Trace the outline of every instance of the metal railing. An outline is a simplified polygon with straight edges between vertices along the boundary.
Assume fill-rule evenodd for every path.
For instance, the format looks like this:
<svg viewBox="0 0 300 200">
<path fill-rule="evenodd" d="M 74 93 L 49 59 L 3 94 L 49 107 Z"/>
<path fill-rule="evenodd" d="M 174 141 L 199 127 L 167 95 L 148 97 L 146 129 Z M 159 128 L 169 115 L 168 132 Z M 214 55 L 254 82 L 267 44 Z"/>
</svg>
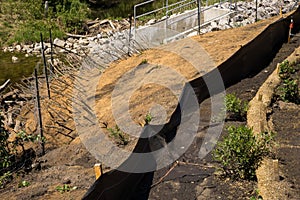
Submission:
<svg viewBox="0 0 300 200">
<path fill-rule="evenodd" d="M 171 25 L 178 23 L 189 18 L 195 19 L 195 16 L 198 15 L 198 22 L 191 27 L 185 27 L 189 30 L 183 30 L 177 35 L 184 35 L 189 32 L 192 32 L 196 30 L 200 33 L 201 25 L 205 23 L 209 23 L 203 18 L 205 12 L 216 7 L 216 6 L 220 6 L 226 2 L 230 2 L 229 11 L 227 12 L 232 12 L 232 8 L 235 7 L 236 9 L 236 0 L 235 2 L 235 6 L 232 6 L 232 0 L 221 0 L 217 1 L 213 0 L 206 0 L 205 4 L 206 6 L 201 6 L 201 0 L 182 0 L 169 5 L 169 0 L 166 0 L 164 5 L 160 8 L 145 12 L 141 14 L 137 14 L 138 9 L 152 3 L 156 0 L 149 0 L 142 3 L 136 4 L 134 7 L 134 36 L 137 32 L 137 21 L 143 17 L 153 15 L 160 15 L 159 19 L 152 24 L 152 27 L 159 23 L 165 22 L 164 28 L 170 28 Z M 174 13 L 179 13 L 185 10 L 190 10 L 176 17 L 170 17 Z M 211 19 L 210 22 L 214 20 L 223 16 L 228 15 L 228 13 L 221 15 Z M 195 4 L 195 8 L 191 10 L 193 4 Z"/>
</svg>

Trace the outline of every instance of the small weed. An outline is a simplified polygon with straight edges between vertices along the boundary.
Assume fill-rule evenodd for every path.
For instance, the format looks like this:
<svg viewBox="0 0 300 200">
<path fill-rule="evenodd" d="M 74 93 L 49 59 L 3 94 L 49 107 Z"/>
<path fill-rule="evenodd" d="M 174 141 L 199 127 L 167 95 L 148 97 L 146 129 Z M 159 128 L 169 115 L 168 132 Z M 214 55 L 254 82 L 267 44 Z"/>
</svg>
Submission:
<svg viewBox="0 0 300 200">
<path fill-rule="evenodd" d="M 140 64 L 140 65 L 145 64 L 149 63 L 148 62 L 148 60 L 147 59 L 143 59 Z"/>
<path fill-rule="evenodd" d="M 259 196 L 259 191 L 257 188 L 255 191 L 255 196 L 251 196 L 249 200 L 263 200 L 263 198 L 262 198 L 260 194 Z"/>
<path fill-rule="evenodd" d="M 58 186 L 57 185 L 56 190 L 61 193 L 68 192 L 78 189 L 77 188 L 76 186 L 72 187 L 70 185 L 66 184 L 62 185 L 64 186 Z"/>
<path fill-rule="evenodd" d="M 229 177 L 235 179 L 255 180 L 256 176 L 255 171 L 259 166 L 261 162 L 264 157 L 270 155 L 271 149 L 273 144 L 272 140 L 274 135 L 273 133 L 261 133 L 254 136 L 252 129 L 245 126 L 235 127 L 231 125 L 228 129 L 228 135 L 224 137 L 223 141 L 217 143 L 216 149 L 213 152 L 213 158 L 221 163 L 221 170 L 225 177 Z"/>
<path fill-rule="evenodd" d="M 19 182 L 18 186 L 19 188 L 24 187 L 28 187 L 30 184 L 30 182 L 24 180 L 20 182 Z"/>
<path fill-rule="evenodd" d="M 145 124 L 149 124 L 152 120 L 152 116 L 151 113 L 147 113 L 147 115 L 146 115 L 144 120 L 145 122 Z"/>
<path fill-rule="evenodd" d="M 240 100 L 242 99 L 237 98 L 235 94 L 227 94 L 225 98 L 225 104 L 227 113 L 228 111 L 229 117 L 229 118 L 233 120 L 237 120 L 244 121 L 246 118 L 246 116 L 248 108 L 248 102 L 244 101 Z"/>
<path fill-rule="evenodd" d="M 110 133 L 110 135 L 116 139 L 118 144 L 123 145 L 127 145 L 129 143 L 129 139 L 127 135 L 123 132 L 120 129 L 117 125 L 113 128 L 107 128 L 107 129 Z"/>
</svg>

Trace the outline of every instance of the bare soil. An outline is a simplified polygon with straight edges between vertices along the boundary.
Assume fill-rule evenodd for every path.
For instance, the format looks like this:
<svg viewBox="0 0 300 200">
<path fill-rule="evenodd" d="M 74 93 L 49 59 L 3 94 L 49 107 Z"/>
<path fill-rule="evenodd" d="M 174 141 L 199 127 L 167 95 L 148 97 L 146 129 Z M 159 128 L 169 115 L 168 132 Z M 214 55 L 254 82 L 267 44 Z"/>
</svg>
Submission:
<svg viewBox="0 0 300 200">
<path fill-rule="evenodd" d="M 80 199 L 94 181 L 93 165 L 98 162 L 90 154 L 81 143 L 79 138 L 71 139 L 48 129 L 47 138 L 50 144 L 47 148 L 45 156 L 37 158 L 34 162 L 39 164 L 42 169 L 33 169 L 29 171 L 20 171 L 9 185 L 0 190 L 0 199 Z M 210 115 L 210 98 L 201 104 L 201 116 L 205 116 L 199 130 L 199 134 L 187 152 L 179 159 L 180 163 L 164 178 L 163 182 L 152 188 L 149 199 L 245 199 L 255 195 L 256 182 L 233 182 L 229 180 L 221 180 L 214 175 L 215 168 L 210 155 L 202 160 L 198 159 L 198 153 L 205 131 L 205 123 L 209 123 Z M 112 116 L 111 105 L 111 93 L 118 79 L 129 70 L 137 66 L 145 59 L 152 63 L 171 66 L 190 81 L 198 75 L 188 62 L 173 53 L 155 49 L 146 51 L 141 54 L 113 64 L 104 73 L 97 91 L 98 102 L 97 112 L 99 120 L 107 123 L 112 128 L 115 123 Z M 223 62 L 243 45 L 251 40 L 275 19 L 271 19 L 248 26 L 230 30 L 214 32 L 192 38 L 201 45 L 209 54 L 214 61 L 216 66 Z M 167 90 L 162 90 L 158 85 L 147 85 L 134 93 L 131 99 L 131 106 L 132 119 L 138 123 L 142 121 L 145 114 L 153 103 L 160 103 L 166 107 L 168 114 L 172 112 L 176 104 L 176 98 Z M 290 44 L 285 44 L 272 63 L 258 74 L 243 80 L 227 89 L 227 93 L 235 93 L 244 100 L 250 100 L 255 94 L 258 88 L 262 84 L 278 63 L 288 56 L 300 43 L 299 38 L 295 37 Z M 78 187 L 73 191 L 61 193 L 56 190 L 56 186 L 62 186 L 66 184 Z M 170 168 L 164 168 L 155 173 L 154 183 L 164 175 Z M 299 168 L 286 171 L 287 175 L 281 177 L 293 177 L 291 173 L 299 174 Z M 18 188 L 18 182 L 25 180 L 31 183 L 28 187 Z M 240 124 L 245 122 L 226 122 L 226 125 L 233 124 Z M 299 181 L 295 179 L 295 187 L 299 187 Z M 297 117 L 289 120 L 295 120 L 294 124 L 298 124 Z M 45 120 L 45 124 L 50 123 L 50 118 Z M 59 140 L 55 139 L 54 135 L 60 135 Z M 33 130 L 36 125 L 32 121 Z M 142 96 L 150 97 L 141 99 Z M 287 129 L 282 129 L 283 133 Z M 300 129 L 296 127 L 295 131 Z"/>
</svg>

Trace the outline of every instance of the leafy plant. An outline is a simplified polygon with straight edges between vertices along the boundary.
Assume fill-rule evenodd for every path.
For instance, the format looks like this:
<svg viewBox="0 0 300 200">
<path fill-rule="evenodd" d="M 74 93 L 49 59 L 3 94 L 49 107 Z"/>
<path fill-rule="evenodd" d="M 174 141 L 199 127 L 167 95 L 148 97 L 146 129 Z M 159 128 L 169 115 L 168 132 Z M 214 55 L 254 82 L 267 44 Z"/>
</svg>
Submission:
<svg viewBox="0 0 300 200">
<path fill-rule="evenodd" d="M 117 125 L 113 128 L 107 128 L 107 129 L 110 133 L 110 135 L 116 139 L 118 144 L 123 145 L 127 145 L 129 143 L 129 139 L 127 135 L 123 132 L 120 129 Z"/>
<path fill-rule="evenodd" d="M 10 153 L 9 144 L 8 140 L 9 134 L 4 128 L 2 120 L 2 116 L 0 114 L 0 173 L 2 169 L 7 168 L 11 165 L 10 158 L 11 154 Z"/>
<path fill-rule="evenodd" d="M 44 34 L 44 38 L 49 38 L 49 29 L 52 29 L 52 37 L 63 37 L 65 32 L 76 32 L 78 33 L 83 32 L 83 22 L 88 18 L 90 11 L 86 3 L 79 0 L 50 1 L 49 2 L 49 8 L 47 14 L 47 16 L 44 8 L 44 1 L 40 0 L 6 0 L 0 4 L 0 9 L 3 14 L 4 21 L 3 25 L 5 30 L 0 32 L 0 35 L 5 36 L 0 38 L 0 44 L 5 43 L 9 45 L 16 43 L 23 43 L 40 42 L 40 33 Z M 2 28 L 0 21 L 0 29 Z"/>
<path fill-rule="evenodd" d="M 227 94 L 225 98 L 225 103 L 226 111 L 228 112 L 229 116 L 229 118 L 231 118 L 235 120 L 242 120 L 242 121 L 246 119 L 246 116 L 248 108 L 248 102 L 244 101 L 243 101 L 237 97 L 236 96 L 235 94 Z"/>
<path fill-rule="evenodd" d="M 78 189 L 77 188 L 76 186 L 72 187 L 70 185 L 66 184 L 62 185 L 64 186 L 57 186 L 56 189 L 58 191 L 61 193 L 68 192 Z"/>
<path fill-rule="evenodd" d="M 250 199 L 251 200 L 263 200 L 262 196 L 260 194 L 259 196 L 259 191 L 257 188 L 255 191 L 255 196 L 251 196 Z"/>
<path fill-rule="evenodd" d="M 151 113 L 147 113 L 147 115 L 146 115 L 144 120 L 145 122 L 145 124 L 149 124 L 152 120 L 152 116 Z"/>
<path fill-rule="evenodd" d="M 4 128 L 1 115 L 0 116 L 0 187 L 4 187 L 4 185 L 12 179 L 11 169 L 17 165 L 19 164 L 17 163 L 25 157 L 22 157 L 27 155 L 23 154 L 26 152 L 25 147 L 25 143 L 28 142 L 34 142 L 38 141 L 42 139 L 42 140 L 45 138 L 41 138 L 37 135 L 32 134 L 28 134 L 24 131 L 21 131 L 17 133 L 15 138 L 12 142 L 8 140 L 9 136 L 9 132 Z M 27 187 L 25 186 L 29 183 L 24 181 L 19 184 L 19 187 Z M 20 146 L 22 150 L 23 151 L 19 152 L 20 148 Z"/>
<path fill-rule="evenodd" d="M 287 61 L 282 62 L 279 67 L 279 76 L 281 79 L 281 85 L 277 87 L 275 93 L 275 97 L 279 98 L 279 99 L 287 102 L 300 103 L 299 89 L 298 84 L 298 78 L 293 77 L 295 73 L 299 70 L 299 64 L 296 63 L 298 62 L 290 63 L 290 62 L 286 60 Z"/>
<path fill-rule="evenodd" d="M 82 27 L 83 21 L 87 18 L 89 14 L 89 10 L 87 4 L 80 2 L 80 0 L 64 0 L 63 4 L 58 4 L 56 7 L 56 17 L 60 23 L 66 31 L 73 31 L 78 32 Z"/>
<path fill-rule="evenodd" d="M 239 179 L 253 180 L 256 178 L 255 171 L 259 166 L 261 162 L 264 157 L 270 154 L 272 145 L 273 133 L 261 133 L 254 136 L 252 129 L 245 126 L 233 127 L 235 126 L 231 126 L 227 129 L 228 131 L 228 135 L 224 137 L 223 141 L 217 143 L 217 145 L 213 153 L 213 158 L 221 163 L 221 169 L 224 175 L 233 179 Z"/>
<path fill-rule="evenodd" d="M 281 84 L 278 88 L 278 94 L 280 99 L 287 102 L 299 103 L 300 99 L 299 94 L 298 82 L 297 81 L 290 78 L 283 80 L 282 86 Z"/>
<path fill-rule="evenodd" d="M 278 74 L 279 72 L 279 77 L 284 80 L 284 79 L 288 79 L 289 78 L 291 74 L 295 73 L 296 70 L 295 69 L 291 63 L 287 60 L 283 61 L 281 64 L 280 62 L 279 69 Z"/>
<path fill-rule="evenodd" d="M 10 182 L 10 181 L 12 178 L 12 173 L 9 171 L 0 176 L 0 188 L 3 188 L 4 187 L 6 183 Z"/>
</svg>

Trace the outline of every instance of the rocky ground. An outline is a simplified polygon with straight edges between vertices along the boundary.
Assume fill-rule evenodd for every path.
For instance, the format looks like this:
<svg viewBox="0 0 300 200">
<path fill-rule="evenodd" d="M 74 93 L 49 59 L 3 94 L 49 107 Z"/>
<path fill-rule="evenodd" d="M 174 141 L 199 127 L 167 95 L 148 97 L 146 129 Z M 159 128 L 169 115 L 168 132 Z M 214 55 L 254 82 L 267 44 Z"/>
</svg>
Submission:
<svg viewBox="0 0 300 200">
<path fill-rule="evenodd" d="M 62 53 L 74 53 L 83 56 L 89 53 L 100 56 L 98 52 L 106 52 L 110 46 L 115 45 L 114 54 L 118 55 L 114 58 L 117 59 L 121 57 L 123 53 L 127 54 L 129 50 L 128 49 L 129 31 L 130 23 L 127 19 L 121 20 L 97 20 L 88 22 L 89 30 L 86 35 L 75 35 L 67 34 L 68 38 L 66 40 L 55 38 L 53 42 L 57 52 Z M 202 27 L 202 33 L 233 28 L 243 26 L 254 23 L 256 20 L 256 8 L 255 1 L 241 1 L 231 4 L 227 2 L 215 7 L 223 9 L 228 9 L 235 10 L 235 12 L 229 16 L 213 21 Z M 298 5 L 292 0 L 282 1 L 272 0 L 263 0 L 258 1 L 257 16 L 257 20 L 261 20 L 280 15 L 280 8 L 282 8 L 282 14 L 288 13 Z M 28 56 L 34 54 L 40 54 L 42 46 L 40 42 L 28 45 L 24 44 L 18 44 L 14 46 L 3 47 L 3 52 L 24 52 Z M 46 55 L 50 55 L 50 43 L 46 42 L 44 45 Z M 102 55 L 102 58 L 110 57 L 106 55 Z M 147 25 L 152 24 L 154 20 L 149 20 L 152 22 Z M 115 51 L 119 49 L 123 51 Z M 195 36 L 195 33 L 191 34 Z"/>
</svg>

